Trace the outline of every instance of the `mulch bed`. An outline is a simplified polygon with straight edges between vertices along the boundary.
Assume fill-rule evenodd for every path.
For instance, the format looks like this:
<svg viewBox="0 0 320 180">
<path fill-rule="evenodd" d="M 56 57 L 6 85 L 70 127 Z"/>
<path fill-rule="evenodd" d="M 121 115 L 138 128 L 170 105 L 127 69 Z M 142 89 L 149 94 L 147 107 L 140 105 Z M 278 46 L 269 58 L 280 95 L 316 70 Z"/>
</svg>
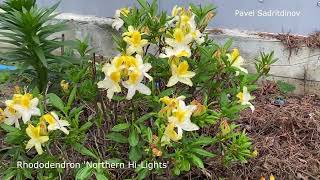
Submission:
<svg viewBox="0 0 320 180">
<path fill-rule="evenodd" d="M 260 179 L 263 175 L 267 180 L 272 173 L 278 179 L 300 179 L 304 180 L 311 179 L 320 179 L 320 98 L 314 95 L 296 96 L 290 96 L 285 98 L 285 104 L 282 106 L 275 105 L 274 100 L 279 92 L 271 93 L 259 91 L 255 93 L 256 98 L 254 102 L 256 109 L 254 113 L 249 110 L 242 113 L 241 118 L 238 122 L 246 131 L 252 139 L 255 147 L 258 150 L 259 154 L 256 158 L 251 160 L 246 164 L 236 165 L 226 168 L 218 164 L 212 165 L 208 168 L 209 172 L 215 172 L 215 178 L 222 177 L 229 179 Z"/>
</svg>

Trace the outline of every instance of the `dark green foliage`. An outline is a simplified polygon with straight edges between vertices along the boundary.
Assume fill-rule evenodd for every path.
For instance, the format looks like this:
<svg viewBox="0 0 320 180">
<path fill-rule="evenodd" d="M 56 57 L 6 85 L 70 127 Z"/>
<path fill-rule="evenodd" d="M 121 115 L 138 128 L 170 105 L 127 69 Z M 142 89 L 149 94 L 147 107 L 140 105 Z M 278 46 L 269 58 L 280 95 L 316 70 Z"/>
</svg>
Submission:
<svg viewBox="0 0 320 180">
<path fill-rule="evenodd" d="M 35 4 L 35 0 L 7 0 L 0 7 L 0 9 L 4 11 L 0 17 L 0 29 L 1 27 L 0 35 L 5 37 L 0 39 L 0 42 L 9 44 L 13 46 L 8 48 L 9 52 L 4 55 L 4 59 L 7 61 L 13 61 L 22 64 L 26 69 L 30 67 L 34 70 L 37 77 L 38 88 L 41 90 L 45 90 L 48 80 L 48 75 L 51 64 L 55 63 L 68 62 L 67 60 L 59 56 L 53 55 L 52 52 L 65 44 L 56 38 L 49 38 L 53 35 L 66 29 L 65 23 L 50 24 L 50 21 L 54 19 L 58 14 L 54 13 L 59 4 L 56 4 L 50 8 L 38 8 Z"/>
</svg>

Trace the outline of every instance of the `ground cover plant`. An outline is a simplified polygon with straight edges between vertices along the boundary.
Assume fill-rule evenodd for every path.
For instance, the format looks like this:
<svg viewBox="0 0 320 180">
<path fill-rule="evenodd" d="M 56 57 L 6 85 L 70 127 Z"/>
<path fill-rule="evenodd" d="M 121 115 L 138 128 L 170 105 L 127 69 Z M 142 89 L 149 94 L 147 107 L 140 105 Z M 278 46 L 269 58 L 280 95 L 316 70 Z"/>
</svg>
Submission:
<svg viewBox="0 0 320 180">
<path fill-rule="evenodd" d="M 47 9 L 38 8 L 33 0 L 8 0 L 0 7 L 3 11 L 0 22 L 4 24 L 1 32 L 7 39 L 2 39 L 15 47 L 8 50 L 10 60 L 19 62 L 23 60 L 23 65 L 18 68 L 28 74 L 36 72 L 39 76 L 31 76 L 31 82 L 37 81 L 37 84 L 23 82 L 26 87 L 16 87 L 13 93 L 6 98 L 4 109 L 0 113 L 3 142 L 0 150 L 1 158 L 1 179 L 57 179 L 62 178 L 91 179 L 122 179 L 127 178 L 142 179 L 156 175 L 168 178 L 187 174 L 193 170 L 201 171 L 203 177 L 210 177 L 207 160 L 213 159 L 225 166 L 237 163 L 245 163 L 258 154 L 246 132 L 236 122 L 241 112 L 248 108 L 254 113 L 255 107 L 251 102 L 254 98 L 251 94 L 257 87 L 256 83 L 262 76 L 266 76 L 275 60 L 272 53 L 268 54 L 262 53 L 256 62 L 256 73 L 251 74 L 243 67 L 244 60 L 238 49 L 231 49 L 232 39 L 221 45 L 210 39 L 205 32 L 205 28 L 216 13 L 213 5 L 201 7 L 192 4 L 188 7 L 174 7 L 171 13 L 158 12 L 157 0 L 150 3 L 143 0 L 138 0 L 139 7 L 124 8 L 116 11 L 113 27 L 121 32 L 113 37 L 120 55 L 99 63 L 95 56 L 91 59 L 91 50 L 86 40 L 76 40 L 69 44 L 68 51 L 59 56 L 52 54 L 64 44 L 56 39 L 49 39 L 49 35 L 57 32 L 64 24 L 50 25 L 46 22 L 55 16 L 53 11 L 57 6 Z M 70 165 L 51 168 L 18 168 L 22 162 L 27 164 L 42 163 L 60 164 L 65 162 L 82 164 L 74 167 Z M 115 164 L 121 167 L 104 167 L 111 164 Z M 33 71 L 27 71 L 31 66 Z M 48 70 L 54 68 L 54 73 Z M 31 20 L 32 26 L 27 25 Z"/>
</svg>

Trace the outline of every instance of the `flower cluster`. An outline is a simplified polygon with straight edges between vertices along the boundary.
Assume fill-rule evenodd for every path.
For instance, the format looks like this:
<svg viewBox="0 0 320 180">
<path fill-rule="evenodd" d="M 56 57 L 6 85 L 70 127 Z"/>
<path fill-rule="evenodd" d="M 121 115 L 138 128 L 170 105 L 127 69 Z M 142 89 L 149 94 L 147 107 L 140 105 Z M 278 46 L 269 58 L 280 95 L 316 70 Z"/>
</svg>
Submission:
<svg viewBox="0 0 320 180">
<path fill-rule="evenodd" d="M 161 144 L 164 145 L 169 144 L 171 139 L 173 141 L 179 141 L 182 137 L 183 131 L 194 131 L 199 130 L 199 127 L 195 124 L 191 122 L 191 117 L 193 114 L 197 109 L 197 105 L 189 105 L 187 106 L 184 101 L 185 97 L 181 96 L 176 98 L 170 98 L 167 96 L 160 99 L 160 101 L 164 103 L 166 105 L 160 112 L 163 117 L 163 115 L 168 119 L 168 123 L 163 136 L 162 135 Z M 174 129 L 177 128 L 177 131 Z"/>
<path fill-rule="evenodd" d="M 69 134 L 69 131 L 65 128 L 69 125 L 68 121 L 63 120 L 59 120 L 58 116 L 55 112 L 51 112 L 42 116 L 39 107 L 38 109 L 39 98 L 33 98 L 33 94 L 26 93 L 24 94 L 14 94 L 13 99 L 5 102 L 6 106 L 5 110 L 0 109 L 0 121 L 8 125 L 15 125 L 16 128 L 20 129 L 20 125 L 19 121 L 21 118 L 25 125 L 28 123 L 28 127 L 26 129 L 26 133 L 30 138 L 26 146 L 26 149 L 30 149 L 34 146 L 39 155 L 43 153 L 41 145 L 49 140 L 48 131 L 60 130 L 64 132 L 65 134 Z M 32 125 L 31 118 L 33 116 L 41 116 L 38 124 L 36 127 Z"/>
<path fill-rule="evenodd" d="M 42 144 L 46 143 L 49 139 L 48 135 L 50 131 L 59 130 L 63 131 L 66 135 L 70 134 L 66 127 L 70 125 L 68 121 L 64 120 L 60 120 L 58 116 L 55 112 L 51 112 L 41 116 L 39 123 L 35 128 L 30 122 L 27 128 L 26 127 L 26 132 L 30 139 L 26 145 L 26 149 L 30 149 L 34 146 L 37 152 L 40 156 L 43 152 L 42 148 Z"/>
<path fill-rule="evenodd" d="M 172 75 L 167 85 L 169 87 L 173 86 L 179 82 L 180 82 L 189 86 L 193 86 L 191 79 L 195 76 L 194 72 L 187 70 L 189 69 L 189 65 L 187 61 L 181 59 L 184 57 L 190 58 L 191 54 L 191 48 L 194 41 L 198 44 L 203 44 L 204 40 L 202 33 L 197 28 L 195 20 L 195 16 L 191 10 L 191 8 L 187 9 L 180 7 L 175 6 L 172 11 L 172 19 L 168 22 L 167 26 L 172 29 L 172 33 L 168 32 L 168 37 L 164 39 L 166 44 L 162 54 L 160 54 L 159 58 L 169 58 L 170 62 Z"/>
<path fill-rule="evenodd" d="M 25 124 L 29 122 L 32 116 L 39 116 L 41 115 L 40 110 L 41 109 L 37 108 L 39 100 L 38 98 L 33 98 L 32 94 L 27 93 L 25 94 L 14 94 L 13 98 L 14 99 L 5 101 L 6 107 L 3 114 L 4 118 L 4 123 L 9 125 L 13 125 L 14 124 L 16 128 L 20 128 L 19 118 L 20 120 L 21 118 L 24 123 Z"/>
<path fill-rule="evenodd" d="M 146 95 L 151 95 L 151 90 L 147 86 L 142 83 L 144 78 L 145 77 L 152 81 L 152 77 L 147 73 L 152 67 L 150 63 L 143 63 L 142 57 L 137 53 L 136 56 L 126 55 L 121 55 L 114 58 L 111 63 L 105 64 L 102 70 L 105 74 L 105 80 L 98 82 L 98 87 L 101 88 L 107 89 L 107 97 L 111 100 L 114 94 L 121 92 L 120 82 L 125 88 L 129 89 L 128 90 L 127 99 L 131 99 L 135 95 L 136 91 Z"/>
</svg>

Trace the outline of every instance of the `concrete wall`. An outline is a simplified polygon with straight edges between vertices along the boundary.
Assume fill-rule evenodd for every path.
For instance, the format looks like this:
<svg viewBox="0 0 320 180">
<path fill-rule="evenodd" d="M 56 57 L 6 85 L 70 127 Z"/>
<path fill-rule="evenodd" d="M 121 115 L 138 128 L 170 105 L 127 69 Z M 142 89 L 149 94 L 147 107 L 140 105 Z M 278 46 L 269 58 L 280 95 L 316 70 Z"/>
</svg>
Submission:
<svg viewBox="0 0 320 180">
<path fill-rule="evenodd" d="M 218 15 L 210 26 L 218 28 L 237 28 L 243 30 L 263 31 L 267 32 L 282 33 L 280 32 L 287 33 L 288 32 L 296 34 L 302 34 L 306 35 L 315 31 L 320 31 L 320 22 L 317 17 L 320 17 L 320 2 L 318 5 L 318 0 L 158 0 L 159 4 L 160 10 L 166 10 L 170 13 L 172 8 L 175 4 L 183 6 L 188 6 L 188 4 L 193 3 L 199 5 L 204 5 L 210 3 L 212 3 L 217 6 Z M 61 0 L 61 5 L 58 10 L 65 13 L 73 13 L 85 15 L 92 15 L 100 17 L 112 17 L 117 8 L 136 5 L 136 0 Z M 290 17 L 275 16 L 269 17 L 264 17 L 258 16 L 258 10 L 263 10 L 267 11 L 270 10 L 274 11 L 276 10 L 295 11 L 300 12 L 300 16 Z M 241 11 L 255 11 L 255 16 L 243 16 L 235 15 L 236 10 Z M 38 3 L 42 6 L 47 6 L 57 2 L 60 0 L 38 0 Z"/>
</svg>

